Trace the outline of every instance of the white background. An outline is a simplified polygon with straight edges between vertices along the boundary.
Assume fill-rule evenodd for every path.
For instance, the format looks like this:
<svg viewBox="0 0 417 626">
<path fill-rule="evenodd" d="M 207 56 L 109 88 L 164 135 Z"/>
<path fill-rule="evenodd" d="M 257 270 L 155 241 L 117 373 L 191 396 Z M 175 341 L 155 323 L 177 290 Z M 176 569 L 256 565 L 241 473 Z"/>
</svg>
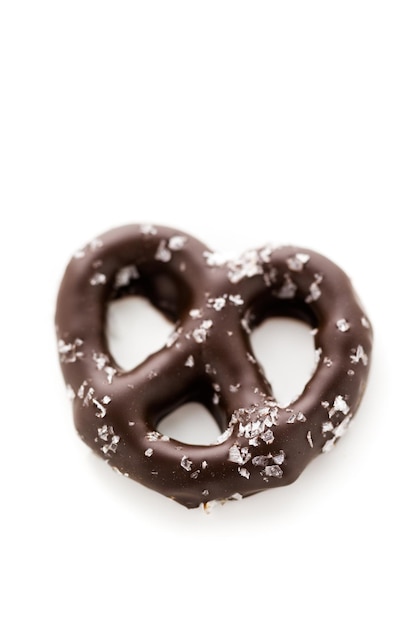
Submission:
<svg viewBox="0 0 417 626">
<path fill-rule="evenodd" d="M 0 175 L 2 318 L 1 369 L 1 597 L 1 624 L 140 624 L 146 619 L 155 624 L 287 624 L 416 623 L 415 593 L 416 571 L 416 336 L 415 228 L 417 153 L 417 10 L 414 1 L 293 2 L 192 0 L 29 2 L 3 0 L 0 4 Z M 333 452 L 314 461 L 294 485 L 215 508 L 210 515 L 186 509 L 114 473 L 77 438 L 57 361 L 53 322 L 56 293 L 66 263 L 75 250 L 110 227 L 132 222 L 160 223 L 186 230 L 215 249 L 239 251 L 268 242 L 298 244 L 316 249 L 340 264 L 351 276 L 374 325 L 375 350 L 367 393 L 351 429 Z"/>
</svg>

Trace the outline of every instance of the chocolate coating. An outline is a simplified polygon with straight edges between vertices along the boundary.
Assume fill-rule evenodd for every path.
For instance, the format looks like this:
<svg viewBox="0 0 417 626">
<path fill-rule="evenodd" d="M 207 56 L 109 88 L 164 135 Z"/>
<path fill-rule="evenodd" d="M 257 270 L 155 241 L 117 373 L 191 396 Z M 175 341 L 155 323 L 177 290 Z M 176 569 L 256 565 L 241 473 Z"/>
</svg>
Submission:
<svg viewBox="0 0 417 626">
<path fill-rule="evenodd" d="M 190 508 L 212 501 L 246 496 L 293 482 L 314 457 L 333 448 L 355 414 L 364 391 L 369 369 L 372 344 L 372 329 L 345 273 L 328 259 L 312 251 L 294 247 L 266 247 L 249 251 L 233 261 L 224 261 L 190 235 L 164 227 L 132 225 L 113 230 L 92 241 L 71 260 L 64 275 L 58 297 L 56 315 L 59 359 L 73 405 L 75 425 L 82 439 L 116 470 Z M 250 345 L 250 331 L 266 318 L 285 314 L 308 322 L 315 330 L 317 366 L 302 394 L 286 408 L 279 407 Z M 143 295 L 176 325 L 165 346 L 131 371 L 123 371 L 109 352 L 106 337 L 106 315 L 109 302 L 130 294 Z M 169 439 L 157 430 L 161 419 L 187 401 L 199 401 L 213 414 L 223 434 L 214 445 L 192 445 Z"/>
</svg>

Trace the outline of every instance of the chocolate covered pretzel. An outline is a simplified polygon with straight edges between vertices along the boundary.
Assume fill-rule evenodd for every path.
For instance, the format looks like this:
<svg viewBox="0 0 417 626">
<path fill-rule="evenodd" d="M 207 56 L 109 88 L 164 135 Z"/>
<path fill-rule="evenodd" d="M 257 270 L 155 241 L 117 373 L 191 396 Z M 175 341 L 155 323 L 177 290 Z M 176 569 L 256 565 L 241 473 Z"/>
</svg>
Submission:
<svg viewBox="0 0 417 626">
<path fill-rule="evenodd" d="M 268 246 L 244 252 L 240 258 L 225 260 L 188 234 L 160 226 L 131 225 L 110 231 L 91 242 L 74 255 L 67 268 L 59 292 L 56 314 L 59 359 L 72 402 L 76 429 L 84 441 L 114 469 L 190 508 L 213 501 L 244 497 L 293 482 L 313 458 L 332 449 L 347 428 L 358 407 L 365 388 L 370 363 L 372 336 L 370 324 L 346 274 L 327 258 L 305 248 Z M 264 320 L 274 316 L 288 316 L 308 322 L 314 330 L 317 367 L 301 395 L 288 406 L 280 408 L 251 346 L 250 332 Z M 110 353 L 106 336 L 106 318 L 109 302 L 130 295 L 144 296 L 176 326 L 163 348 L 130 371 L 123 371 Z M 161 419 L 188 401 L 198 401 L 210 411 L 223 434 L 211 445 L 191 445 L 169 438 L 157 429 Z"/>
</svg>

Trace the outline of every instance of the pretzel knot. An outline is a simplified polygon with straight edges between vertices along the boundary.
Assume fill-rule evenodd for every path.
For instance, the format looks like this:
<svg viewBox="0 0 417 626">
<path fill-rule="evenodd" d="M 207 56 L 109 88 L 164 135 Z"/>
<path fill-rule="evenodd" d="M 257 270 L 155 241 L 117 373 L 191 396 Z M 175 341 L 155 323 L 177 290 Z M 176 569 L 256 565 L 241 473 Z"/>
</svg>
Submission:
<svg viewBox="0 0 417 626">
<path fill-rule="evenodd" d="M 331 261 L 310 250 L 292 247 L 266 247 L 247 251 L 239 258 L 227 261 L 187 234 L 163 227 L 133 225 L 115 229 L 92 241 L 70 260 L 58 296 L 56 319 L 59 359 L 73 405 L 75 425 L 82 439 L 118 471 L 190 508 L 213 501 L 237 498 L 293 482 L 309 462 L 320 453 L 329 451 L 347 428 L 360 403 L 368 375 L 372 343 L 372 329 L 345 273 Z M 250 345 L 250 332 L 265 319 L 283 314 L 309 322 L 313 330 L 318 365 L 301 395 L 285 409 L 279 406 Z M 131 294 L 144 296 L 176 325 L 165 346 L 131 371 L 123 371 L 108 350 L 105 325 L 107 308 L 112 300 Z M 157 430 L 160 419 L 188 401 L 198 401 L 211 412 L 223 433 L 213 445 L 190 445 L 169 438 Z"/>
</svg>

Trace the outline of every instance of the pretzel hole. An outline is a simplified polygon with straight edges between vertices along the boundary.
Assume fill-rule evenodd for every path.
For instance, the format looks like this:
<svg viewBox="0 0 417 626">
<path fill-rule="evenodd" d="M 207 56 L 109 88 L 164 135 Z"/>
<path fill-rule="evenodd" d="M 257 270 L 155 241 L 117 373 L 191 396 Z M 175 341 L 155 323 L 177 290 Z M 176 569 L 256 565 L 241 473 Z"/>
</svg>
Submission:
<svg viewBox="0 0 417 626">
<path fill-rule="evenodd" d="M 257 327 L 253 331 L 251 335 L 251 343 L 254 354 L 264 370 L 265 376 L 271 385 L 275 397 L 279 405 L 283 407 L 287 406 L 299 397 L 315 371 L 316 365 L 316 356 L 313 333 L 310 325 L 297 319 L 285 317 L 273 317 L 265 320 Z"/>
<path fill-rule="evenodd" d="M 174 324 L 161 313 L 144 297 L 134 295 L 111 301 L 107 306 L 106 334 L 108 347 L 114 359 L 122 369 L 129 371 L 141 363 L 150 355 L 163 347 L 174 328 Z"/>
<path fill-rule="evenodd" d="M 165 435 L 183 443 L 195 445 L 209 445 L 214 443 L 221 433 L 220 429 L 214 418 L 211 414 L 202 404 L 195 402 L 188 402 L 175 410 L 163 418 L 158 424 L 158 430 Z"/>
</svg>

